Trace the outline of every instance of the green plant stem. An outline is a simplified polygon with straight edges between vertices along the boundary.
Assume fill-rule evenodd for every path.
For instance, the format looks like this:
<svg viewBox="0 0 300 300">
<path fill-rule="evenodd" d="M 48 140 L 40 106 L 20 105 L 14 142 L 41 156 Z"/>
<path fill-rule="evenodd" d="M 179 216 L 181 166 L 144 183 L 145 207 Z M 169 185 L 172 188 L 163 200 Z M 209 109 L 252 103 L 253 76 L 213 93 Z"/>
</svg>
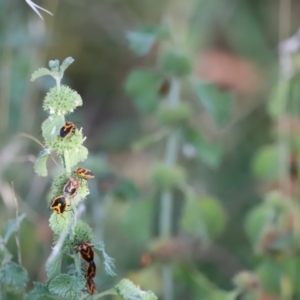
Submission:
<svg viewBox="0 0 300 300">
<path fill-rule="evenodd" d="M 60 90 L 61 84 L 61 78 L 59 78 L 55 77 L 57 89 Z"/>
<path fill-rule="evenodd" d="M 64 158 L 65 170 L 67 174 L 71 174 L 71 169 L 70 164 L 69 153 L 66 149 L 64 152 Z"/>
<path fill-rule="evenodd" d="M 162 192 L 161 198 L 160 221 L 160 237 L 168 239 L 172 236 L 172 221 L 173 199 L 171 190 L 166 190 Z M 167 143 L 165 157 L 165 161 L 168 166 L 174 166 L 176 165 L 179 148 L 179 133 L 178 129 L 174 129 L 174 130 L 167 139 Z M 172 272 L 172 268 L 170 263 L 165 263 L 162 268 L 162 277 L 164 300 L 174 300 L 174 288 Z M 168 100 L 171 107 L 176 107 L 179 103 L 179 97 L 180 87 L 178 79 L 172 79 L 171 84 Z"/>
</svg>

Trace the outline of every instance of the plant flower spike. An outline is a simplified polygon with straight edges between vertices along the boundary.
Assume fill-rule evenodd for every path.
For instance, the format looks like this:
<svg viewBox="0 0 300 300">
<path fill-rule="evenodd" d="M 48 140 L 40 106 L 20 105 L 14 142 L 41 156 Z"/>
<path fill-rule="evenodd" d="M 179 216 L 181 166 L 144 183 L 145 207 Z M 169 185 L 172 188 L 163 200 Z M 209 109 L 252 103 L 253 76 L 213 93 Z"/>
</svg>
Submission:
<svg viewBox="0 0 300 300">
<path fill-rule="evenodd" d="M 101 292 L 101 285 L 97 280 L 97 270 L 103 269 L 107 276 L 115 276 L 114 268 L 114 259 L 108 256 L 105 251 L 105 245 L 103 241 L 95 241 L 91 226 L 78 219 L 83 211 L 82 207 L 89 193 L 88 181 L 96 178 L 93 172 L 79 165 L 88 158 L 88 150 L 83 144 L 85 140 L 81 129 L 77 129 L 73 122 L 66 121 L 66 116 L 73 112 L 77 107 L 82 105 L 82 100 L 79 94 L 66 85 L 60 83 L 66 69 L 75 61 L 70 56 L 61 63 L 57 60 L 49 61 L 49 68 L 40 68 L 32 74 L 31 81 L 46 75 L 52 76 L 56 83 L 45 96 L 43 103 L 43 109 L 49 113 L 48 117 L 42 124 L 42 135 L 44 139 L 45 148 L 37 156 L 35 164 L 35 172 L 40 176 L 46 177 L 48 173 L 47 168 L 47 160 L 54 151 L 59 158 L 62 166 L 62 171 L 55 176 L 52 183 L 48 200 L 45 204 L 52 211 L 49 221 L 50 226 L 54 234 L 54 247 L 46 263 L 47 280 L 45 284 L 35 283 L 34 288 L 25 298 L 25 300 L 40 299 L 61 299 L 72 300 L 91 299 L 91 295 L 95 295 L 95 299 L 99 299 L 108 295 L 118 295 L 128 300 L 154 300 L 158 298 L 151 292 L 142 291 L 126 278 L 108 290 Z M 101 266 L 97 265 L 96 257 L 100 257 Z M 66 263 L 69 271 L 65 273 L 63 267 Z M 65 256 L 69 257 L 68 262 L 64 261 Z"/>
</svg>

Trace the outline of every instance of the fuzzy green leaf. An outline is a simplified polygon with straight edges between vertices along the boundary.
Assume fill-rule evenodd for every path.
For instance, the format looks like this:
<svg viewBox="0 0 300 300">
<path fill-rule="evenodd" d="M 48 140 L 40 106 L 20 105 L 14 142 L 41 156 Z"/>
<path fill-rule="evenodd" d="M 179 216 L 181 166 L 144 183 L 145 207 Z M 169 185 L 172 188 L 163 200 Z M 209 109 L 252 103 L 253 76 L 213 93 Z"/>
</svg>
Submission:
<svg viewBox="0 0 300 300">
<path fill-rule="evenodd" d="M 50 60 L 49 63 L 49 67 L 52 71 L 57 72 L 58 72 L 59 68 L 59 64 L 60 64 L 59 60 Z"/>
<path fill-rule="evenodd" d="M 53 258 L 50 256 L 47 261 L 46 264 L 46 269 L 48 280 L 48 282 L 52 280 L 54 278 L 59 274 L 61 273 L 61 265 L 62 261 L 63 253 L 62 251 L 59 251 Z"/>
<path fill-rule="evenodd" d="M 69 57 L 65 59 L 62 63 L 60 67 L 60 71 L 63 73 L 67 68 L 68 66 L 74 62 L 74 59 L 71 57 Z"/>
<path fill-rule="evenodd" d="M 49 157 L 50 153 L 50 150 L 48 149 L 43 149 L 37 156 L 34 166 L 34 169 L 36 173 L 40 176 L 45 177 L 48 175 L 47 168 L 47 161 Z"/>
<path fill-rule="evenodd" d="M 126 300 L 156 300 L 158 299 L 153 292 L 149 291 L 143 291 L 137 286 L 133 284 L 130 280 L 126 279 L 122 279 L 115 287 L 116 292 Z"/>
<path fill-rule="evenodd" d="M 74 216 L 74 212 L 70 209 L 69 209 L 62 214 L 64 215 L 59 215 L 56 213 L 52 213 L 49 220 L 49 224 L 53 232 L 57 235 L 58 235 L 68 228 L 68 224 L 73 220 L 70 219 Z"/>
<path fill-rule="evenodd" d="M 80 296 L 81 292 L 84 288 L 85 281 L 83 276 L 77 276 L 79 277 L 72 276 L 65 274 L 61 274 L 57 276 L 52 280 L 51 281 L 49 285 L 49 291 L 54 294 L 57 295 L 63 299 L 78 300 L 80 299 Z"/>
<path fill-rule="evenodd" d="M 212 168 L 214 168 L 218 167 L 221 161 L 224 148 L 222 144 L 220 143 L 213 143 L 208 141 L 203 137 L 199 131 L 192 127 L 189 127 L 184 129 L 182 133 L 184 138 L 187 143 L 192 145 L 195 148 L 197 156 L 207 165 Z"/>
<path fill-rule="evenodd" d="M 134 70 L 129 75 L 125 84 L 125 90 L 127 94 L 133 98 L 134 103 L 139 110 L 143 112 L 151 112 L 155 110 L 159 102 L 159 89 L 163 80 L 162 75 L 152 71 L 144 70 Z"/>
<path fill-rule="evenodd" d="M 7 285 L 11 285 L 18 289 L 22 290 L 26 287 L 26 283 L 28 279 L 28 275 L 26 270 L 18 264 L 14 263 L 15 262 L 11 262 L 4 265 L 0 268 L 0 282 L 3 284 Z"/>
<path fill-rule="evenodd" d="M 136 54 L 141 56 L 145 55 L 150 51 L 154 44 L 156 40 L 156 28 L 153 26 L 147 26 L 135 31 L 131 31 L 126 34 L 127 39 L 129 42 L 130 47 L 134 52 Z"/>
<path fill-rule="evenodd" d="M 233 94 L 230 92 L 223 92 L 219 91 L 215 85 L 209 83 L 205 83 L 195 82 L 193 85 L 196 94 L 198 98 L 201 102 L 204 107 L 210 114 L 217 125 L 222 125 L 230 118 L 232 110 L 233 102 Z"/>
<path fill-rule="evenodd" d="M 9 221 L 4 224 L 4 243 L 6 244 L 8 241 L 10 237 L 13 233 L 17 232 L 20 226 L 21 221 L 22 222 L 26 215 L 25 214 L 21 214 L 15 219 Z"/>
<path fill-rule="evenodd" d="M 12 256 L 10 252 L 8 250 L 4 245 L 4 240 L 1 239 L 1 236 L 0 238 L 0 244 L 1 248 L 0 255 L 0 266 L 10 262 L 12 258 Z"/>
<path fill-rule="evenodd" d="M 94 245 L 94 249 L 97 254 L 102 260 L 106 273 L 111 276 L 115 276 L 116 275 L 114 271 L 112 270 L 115 268 L 114 263 L 114 259 L 107 255 L 105 251 L 105 246 L 103 242 L 100 242 Z"/>
<path fill-rule="evenodd" d="M 226 217 L 224 212 L 219 202 L 215 199 L 211 197 L 202 197 L 200 198 L 188 198 L 185 203 L 180 223 L 182 229 L 188 233 L 200 236 L 204 240 L 208 241 L 212 238 L 214 238 L 218 236 L 224 228 L 226 223 Z"/>
<path fill-rule="evenodd" d="M 57 296 L 50 293 L 47 287 L 47 286 L 44 285 L 38 282 L 34 282 L 34 289 L 27 294 L 25 298 L 25 300 L 46 300 L 57 299 Z"/>
<path fill-rule="evenodd" d="M 88 149 L 84 146 L 80 145 L 80 146 L 73 150 L 76 150 L 70 153 L 72 154 L 69 156 L 70 160 L 69 159 L 70 166 L 71 168 L 77 165 L 77 164 L 86 160 L 88 156 Z"/>
<path fill-rule="evenodd" d="M 49 69 L 45 68 L 41 68 L 37 70 L 31 75 L 31 79 L 29 80 L 33 81 L 40 77 L 47 75 L 48 75 L 52 76 L 52 72 Z"/>
<path fill-rule="evenodd" d="M 65 125 L 65 119 L 63 115 L 61 115 L 51 114 L 42 124 L 42 133 L 44 140 L 48 143 L 55 138 L 57 138 L 59 134 L 60 129 Z"/>
</svg>

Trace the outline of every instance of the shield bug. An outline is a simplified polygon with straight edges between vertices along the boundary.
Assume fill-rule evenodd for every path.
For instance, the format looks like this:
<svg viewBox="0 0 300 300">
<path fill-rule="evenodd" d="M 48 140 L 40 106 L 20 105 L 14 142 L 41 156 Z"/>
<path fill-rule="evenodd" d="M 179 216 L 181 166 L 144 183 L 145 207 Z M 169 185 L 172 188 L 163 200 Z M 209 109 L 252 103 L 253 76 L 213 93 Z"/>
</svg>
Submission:
<svg viewBox="0 0 300 300">
<path fill-rule="evenodd" d="M 75 127 L 74 123 L 67 121 L 64 126 L 60 129 L 59 136 L 64 139 L 67 138 L 71 137 L 75 132 L 76 126 Z"/>
<path fill-rule="evenodd" d="M 86 287 L 89 294 L 93 295 L 95 293 L 96 289 L 95 283 L 94 283 L 93 279 L 88 279 L 86 282 Z"/>
<path fill-rule="evenodd" d="M 94 258 L 94 253 L 93 246 L 89 243 L 83 242 L 77 246 L 77 253 L 78 251 L 81 255 L 81 258 L 87 262 L 89 262 L 87 263 L 93 262 Z"/>
<path fill-rule="evenodd" d="M 90 170 L 83 168 L 80 167 L 78 168 L 74 171 L 74 173 L 78 178 L 87 180 L 95 177 L 94 176 L 94 175 Z"/>
<path fill-rule="evenodd" d="M 52 211 L 58 214 L 63 214 L 63 213 L 66 209 L 68 205 L 65 197 L 61 195 L 56 197 L 52 200 L 52 202 L 50 208 Z"/>
<path fill-rule="evenodd" d="M 86 268 L 86 272 L 85 277 L 87 280 L 94 278 L 96 274 L 96 266 L 94 262 L 95 261 L 90 261 L 92 262 L 89 262 Z"/>
<path fill-rule="evenodd" d="M 63 189 L 64 198 L 65 197 L 71 197 L 75 196 L 76 193 L 80 185 L 78 180 L 74 179 L 75 178 L 70 178 L 66 184 L 65 185 Z"/>
</svg>

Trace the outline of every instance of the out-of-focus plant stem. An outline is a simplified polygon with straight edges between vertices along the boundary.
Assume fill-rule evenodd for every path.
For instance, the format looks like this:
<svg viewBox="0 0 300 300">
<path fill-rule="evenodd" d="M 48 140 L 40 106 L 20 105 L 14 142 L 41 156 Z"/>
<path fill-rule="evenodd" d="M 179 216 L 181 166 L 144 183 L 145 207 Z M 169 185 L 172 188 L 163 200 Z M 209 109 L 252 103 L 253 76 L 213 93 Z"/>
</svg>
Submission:
<svg viewBox="0 0 300 300">
<path fill-rule="evenodd" d="M 12 60 L 12 55 L 11 50 L 9 47 L 5 47 L 1 58 L 3 62 L 2 73 L 2 79 L 0 85 L 0 133 L 6 134 L 9 121 L 10 92 L 11 84 Z"/>
<path fill-rule="evenodd" d="M 169 189 L 162 192 L 161 198 L 160 221 L 160 238 L 170 238 L 172 234 L 172 217 L 173 203 L 172 190 Z M 177 128 L 168 136 L 167 141 L 165 156 L 165 163 L 169 166 L 175 166 L 177 162 L 178 153 L 179 149 L 179 133 Z M 163 295 L 164 300 L 170 300 L 174 299 L 174 289 L 172 272 L 172 268 L 170 263 L 165 263 L 162 268 Z M 168 99 L 170 107 L 176 107 L 179 103 L 180 85 L 178 79 L 172 79 Z"/>
</svg>

